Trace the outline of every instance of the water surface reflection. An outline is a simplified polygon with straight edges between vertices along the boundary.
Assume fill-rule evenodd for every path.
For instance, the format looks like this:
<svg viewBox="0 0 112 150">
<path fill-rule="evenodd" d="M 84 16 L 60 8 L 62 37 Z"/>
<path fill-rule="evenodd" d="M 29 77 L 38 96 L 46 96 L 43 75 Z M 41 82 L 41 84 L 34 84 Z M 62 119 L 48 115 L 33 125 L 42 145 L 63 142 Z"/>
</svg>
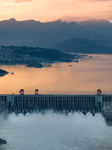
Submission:
<svg viewBox="0 0 112 150">
<path fill-rule="evenodd" d="M 4 76 L 5 77 L 0 78 L 0 90 L 1 94 L 11 94 L 13 93 L 18 94 L 21 88 L 25 89 L 25 93 L 28 94 L 34 94 L 34 89 L 38 88 L 41 94 L 95 94 L 97 89 L 101 88 L 104 94 L 112 93 L 112 55 L 91 55 L 94 56 L 90 59 L 81 59 L 78 64 L 74 62 L 70 63 L 64 63 L 52 64 L 52 66 L 39 69 L 40 68 L 30 68 L 23 66 L 18 65 L 14 66 L 1 66 L 0 68 L 10 72 L 9 74 Z M 12 76 L 11 72 L 15 72 Z M 71 67 L 68 65 L 72 65 Z"/>
</svg>

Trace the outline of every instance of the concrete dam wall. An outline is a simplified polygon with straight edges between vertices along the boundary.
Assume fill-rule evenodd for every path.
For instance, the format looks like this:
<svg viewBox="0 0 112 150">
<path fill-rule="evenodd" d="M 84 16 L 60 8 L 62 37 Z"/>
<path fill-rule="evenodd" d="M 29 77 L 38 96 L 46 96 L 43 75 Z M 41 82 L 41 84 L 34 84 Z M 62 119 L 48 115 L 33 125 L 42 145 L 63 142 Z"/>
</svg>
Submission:
<svg viewBox="0 0 112 150">
<path fill-rule="evenodd" d="M 20 113 L 26 114 L 28 111 L 29 113 L 36 112 L 40 112 L 44 113 L 44 111 L 51 110 L 55 112 L 62 112 L 66 113 L 78 111 L 83 113 L 86 114 L 87 112 L 91 112 L 94 116 L 94 114 L 99 112 L 103 114 L 104 117 L 108 120 L 112 120 L 112 95 L 71 95 L 30 95 L 17 95 L 11 94 L 13 95 L 0 95 L 0 111 L 1 113 L 5 112 L 6 113 L 13 113 L 13 112 L 17 114 Z"/>
</svg>

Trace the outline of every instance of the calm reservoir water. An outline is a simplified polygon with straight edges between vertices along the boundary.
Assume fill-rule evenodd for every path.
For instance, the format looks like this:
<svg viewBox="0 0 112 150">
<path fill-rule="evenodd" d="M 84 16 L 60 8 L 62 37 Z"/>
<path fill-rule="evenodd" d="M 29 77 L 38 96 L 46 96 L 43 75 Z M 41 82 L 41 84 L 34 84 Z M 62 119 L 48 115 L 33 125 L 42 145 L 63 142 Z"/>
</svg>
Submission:
<svg viewBox="0 0 112 150">
<path fill-rule="evenodd" d="M 107 126 L 105 120 L 101 114 L 97 114 L 93 116 L 89 113 L 85 116 L 81 113 L 69 113 L 67 117 L 65 114 L 55 114 L 49 111 L 43 115 L 39 113 L 37 114 L 27 114 L 25 117 L 21 114 L 18 115 L 12 114 L 5 118 L 1 115 L 0 118 L 0 137 L 7 140 L 7 145 L 0 146 L 0 150 L 112 150 L 112 127 Z M 95 94 L 98 88 L 102 89 L 102 92 L 106 94 L 112 94 L 112 55 L 92 55 L 93 57 L 89 59 L 83 59 L 78 62 L 80 63 L 64 63 L 52 64 L 52 67 L 48 67 L 40 69 L 34 68 L 28 68 L 24 66 L 1 66 L 1 68 L 10 72 L 9 74 L 4 76 L 0 78 L 0 94 L 11 94 L 13 93 L 18 94 L 20 89 L 24 88 L 26 94 L 34 94 L 34 89 L 38 87 L 40 94 Z M 12 76 L 11 72 L 15 72 Z"/>
<path fill-rule="evenodd" d="M 112 55 L 93 55 L 92 54 L 93 58 L 87 59 L 81 59 L 78 64 L 74 62 L 70 63 L 60 63 L 52 64 L 52 67 L 47 67 L 39 69 L 40 68 L 30 68 L 23 66 L 18 66 L 20 65 L 14 66 L 1 66 L 0 68 L 1 68 L 10 72 L 9 74 L 4 76 L 0 78 L 0 93 L 3 94 L 13 94 L 11 93 L 19 94 L 19 91 L 22 87 L 25 91 L 25 94 L 34 94 L 34 91 L 36 88 L 39 89 L 40 94 L 95 94 L 97 89 L 99 88 L 101 89 L 103 93 L 107 94 L 112 93 Z M 15 72 L 12 76 L 11 72 Z M 68 66 L 71 65 L 73 66 Z"/>
</svg>

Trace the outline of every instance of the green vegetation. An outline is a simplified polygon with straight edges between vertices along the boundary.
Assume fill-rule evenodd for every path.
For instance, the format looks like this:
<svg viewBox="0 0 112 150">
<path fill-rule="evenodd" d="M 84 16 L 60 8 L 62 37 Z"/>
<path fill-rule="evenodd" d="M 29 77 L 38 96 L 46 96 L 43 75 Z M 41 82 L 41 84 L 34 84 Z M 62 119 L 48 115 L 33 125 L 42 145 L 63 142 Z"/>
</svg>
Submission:
<svg viewBox="0 0 112 150">
<path fill-rule="evenodd" d="M 30 62 L 27 63 L 27 67 L 33 67 L 38 68 L 42 68 L 43 66 L 41 63 L 33 62 L 34 61 Z"/>
<path fill-rule="evenodd" d="M 10 65 L 23 64 L 29 67 L 43 68 L 41 67 L 43 67 L 42 63 L 52 63 L 57 61 L 62 62 L 70 62 L 74 60 L 75 59 L 77 59 L 82 58 L 79 55 L 75 54 L 70 54 L 62 52 L 58 50 L 53 49 L 49 49 L 37 47 L 36 48 L 32 47 L 22 46 L 1 46 L 0 49 L 0 64 Z"/>
</svg>

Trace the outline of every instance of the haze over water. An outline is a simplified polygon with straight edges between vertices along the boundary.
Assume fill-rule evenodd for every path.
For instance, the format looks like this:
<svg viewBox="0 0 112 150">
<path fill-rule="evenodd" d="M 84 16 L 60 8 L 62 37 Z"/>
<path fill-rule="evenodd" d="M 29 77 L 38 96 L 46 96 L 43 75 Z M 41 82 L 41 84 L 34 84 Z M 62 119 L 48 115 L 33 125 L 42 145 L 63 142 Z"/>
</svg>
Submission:
<svg viewBox="0 0 112 150">
<path fill-rule="evenodd" d="M 15 114 L 11 114 L 6 118 L 0 115 L 0 138 L 7 140 L 8 144 L 0 147 L 0 150 L 61 150 L 112 150 L 112 127 L 107 126 L 106 122 L 101 114 L 97 114 L 93 116 L 89 113 L 85 116 L 81 113 L 78 112 L 70 113 L 66 116 L 65 114 L 54 113 L 51 111 L 44 113 L 44 115 L 40 113 L 36 114 L 28 114 L 24 116 L 20 113 L 17 117 Z M 65 63 L 53 64 L 52 67 L 44 68 L 40 69 L 34 68 L 28 68 L 24 66 L 2 66 L 1 68 L 6 70 L 10 72 L 14 72 L 14 76 L 10 73 L 5 76 L 0 78 L 0 90 L 1 94 L 13 94 L 11 93 L 19 94 L 19 90 L 24 87 L 25 93 L 30 94 L 34 94 L 34 89 L 38 88 L 41 94 L 95 94 L 97 89 L 101 88 L 104 94 L 112 93 L 112 55 L 93 55 L 93 58 L 80 60 L 79 63 Z M 74 66 L 68 66 L 72 64 Z"/>
</svg>

